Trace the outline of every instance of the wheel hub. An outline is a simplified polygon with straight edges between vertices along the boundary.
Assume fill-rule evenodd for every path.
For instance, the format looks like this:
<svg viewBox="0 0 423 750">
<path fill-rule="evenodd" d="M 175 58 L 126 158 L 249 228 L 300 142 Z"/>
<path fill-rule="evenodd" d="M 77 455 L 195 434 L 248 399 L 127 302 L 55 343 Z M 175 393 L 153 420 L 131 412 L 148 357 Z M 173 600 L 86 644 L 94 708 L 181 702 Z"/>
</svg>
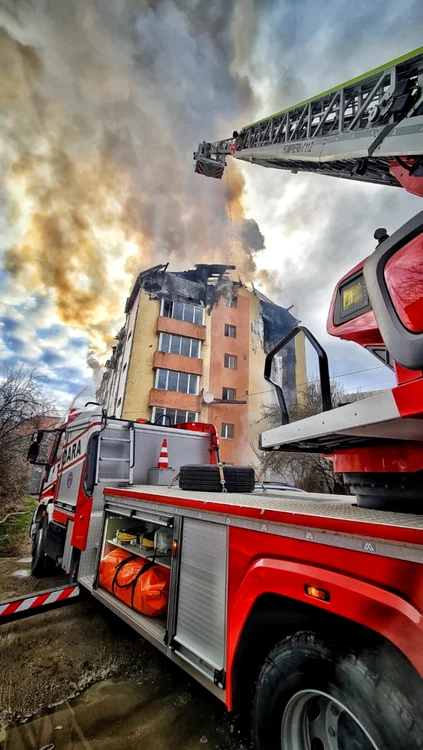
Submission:
<svg viewBox="0 0 423 750">
<path fill-rule="evenodd" d="M 282 750 L 381 750 L 372 739 L 357 717 L 342 703 L 326 693 L 316 690 L 304 690 L 295 694 L 290 700 L 285 709 L 282 720 L 281 743 Z"/>
</svg>

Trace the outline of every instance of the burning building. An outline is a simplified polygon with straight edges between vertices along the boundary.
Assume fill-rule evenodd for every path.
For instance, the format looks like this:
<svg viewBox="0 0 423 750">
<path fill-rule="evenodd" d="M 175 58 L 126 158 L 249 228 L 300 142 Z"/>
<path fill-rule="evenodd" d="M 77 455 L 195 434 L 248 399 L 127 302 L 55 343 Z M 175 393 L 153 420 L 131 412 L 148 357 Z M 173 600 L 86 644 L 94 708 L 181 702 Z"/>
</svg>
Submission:
<svg viewBox="0 0 423 750">
<path fill-rule="evenodd" d="M 274 395 L 270 385 L 264 380 L 263 370 L 266 353 L 298 322 L 289 311 L 273 303 L 255 288 L 233 278 L 234 266 L 198 263 L 193 270 L 171 272 L 166 264 L 149 268 L 138 275 L 125 307 L 126 322 L 117 335 L 112 355 L 106 364 L 97 396 L 110 415 L 131 420 L 142 418 L 165 424 L 187 421 L 213 422 L 216 426 L 221 439 L 221 460 L 228 463 L 245 462 L 252 459 L 252 447 L 264 426 L 260 422 L 263 404 L 273 403 Z M 298 336 L 288 349 L 283 364 L 283 384 L 290 402 L 295 402 L 298 386 L 306 381 L 305 347 L 303 338 Z"/>
</svg>

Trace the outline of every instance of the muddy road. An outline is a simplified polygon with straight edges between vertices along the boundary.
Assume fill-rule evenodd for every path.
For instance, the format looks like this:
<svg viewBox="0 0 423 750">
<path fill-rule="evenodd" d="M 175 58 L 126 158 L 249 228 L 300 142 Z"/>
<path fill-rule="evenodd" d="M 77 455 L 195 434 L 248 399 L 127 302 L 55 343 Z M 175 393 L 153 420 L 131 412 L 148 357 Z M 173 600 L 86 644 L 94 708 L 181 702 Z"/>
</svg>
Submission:
<svg viewBox="0 0 423 750">
<path fill-rule="evenodd" d="M 192 750 L 203 746 L 212 750 L 242 750 L 248 746 L 240 737 L 223 705 L 100 604 L 90 599 L 64 608 L 0 627 L 0 723 L 3 728 L 0 734 L 0 747 L 6 750 L 62 750 L 69 748 L 153 748 L 157 750 Z M 42 583 L 30 577 L 28 558 L 10 559 L 0 559 L 0 599 L 47 587 Z"/>
</svg>

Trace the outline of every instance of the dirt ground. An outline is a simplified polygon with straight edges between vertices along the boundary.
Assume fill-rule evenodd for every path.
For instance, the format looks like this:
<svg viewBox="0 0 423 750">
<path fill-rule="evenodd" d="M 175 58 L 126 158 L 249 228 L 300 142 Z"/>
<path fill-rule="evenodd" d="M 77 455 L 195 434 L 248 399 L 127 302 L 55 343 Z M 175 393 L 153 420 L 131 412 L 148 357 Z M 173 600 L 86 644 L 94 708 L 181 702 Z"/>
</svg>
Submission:
<svg viewBox="0 0 423 750">
<path fill-rule="evenodd" d="M 190 750 L 204 744 L 211 750 L 240 750 L 245 747 L 220 702 L 186 675 L 99 603 L 89 599 L 61 609 L 2 626 L 0 632 L 0 724 L 3 728 L 0 745 L 5 750 L 45 750 L 92 747 L 93 742 L 102 748 L 131 748 L 149 747 L 155 750 Z M 0 599 L 45 588 L 45 584 L 28 575 L 29 557 L 0 559 Z M 48 587 L 57 584 L 48 578 Z"/>
<path fill-rule="evenodd" d="M 24 549 L 22 556 L 15 558 L 5 557 L 0 559 L 0 601 L 10 598 L 45 589 L 46 587 L 53 588 L 60 585 L 65 579 L 60 573 L 56 576 L 49 577 L 48 582 L 38 579 L 33 578 L 30 574 L 30 560 L 29 549 Z"/>
</svg>

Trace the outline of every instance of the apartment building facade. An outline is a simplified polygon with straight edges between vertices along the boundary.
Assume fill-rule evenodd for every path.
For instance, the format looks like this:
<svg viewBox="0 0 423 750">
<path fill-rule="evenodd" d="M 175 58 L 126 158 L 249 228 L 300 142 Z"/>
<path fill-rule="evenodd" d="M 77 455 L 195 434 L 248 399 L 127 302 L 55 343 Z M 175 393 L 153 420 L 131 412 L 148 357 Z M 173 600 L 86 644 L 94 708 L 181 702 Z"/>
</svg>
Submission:
<svg viewBox="0 0 423 750">
<path fill-rule="evenodd" d="M 272 402 L 275 396 L 263 377 L 265 354 L 296 324 L 296 320 L 286 309 L 274 304 L 255 289 L 232 277 L 235 268 L 230 266 L 202 264 L 189 271 L 170 272 L 167 264 L 149 269 L 139 274 L 125 308 L 126 318 L 125 324 L 117 336 L 112 355 L 106 364 L 97 397 L 111 415 L 132 420 L 143 418 L 164 424 L 191 421 L 211 422 L 216 425 L 221 441 L 221 459 L 228 463 L 253 462 L 253 447 L 264 426 L 260 423 L 263 404 Z M 298 337 L 287 353 L 283 370 L 284 386 L 291 401 L 296 399 L 297 385 L 306 381 L 304 341 Z"/>
</svg>

